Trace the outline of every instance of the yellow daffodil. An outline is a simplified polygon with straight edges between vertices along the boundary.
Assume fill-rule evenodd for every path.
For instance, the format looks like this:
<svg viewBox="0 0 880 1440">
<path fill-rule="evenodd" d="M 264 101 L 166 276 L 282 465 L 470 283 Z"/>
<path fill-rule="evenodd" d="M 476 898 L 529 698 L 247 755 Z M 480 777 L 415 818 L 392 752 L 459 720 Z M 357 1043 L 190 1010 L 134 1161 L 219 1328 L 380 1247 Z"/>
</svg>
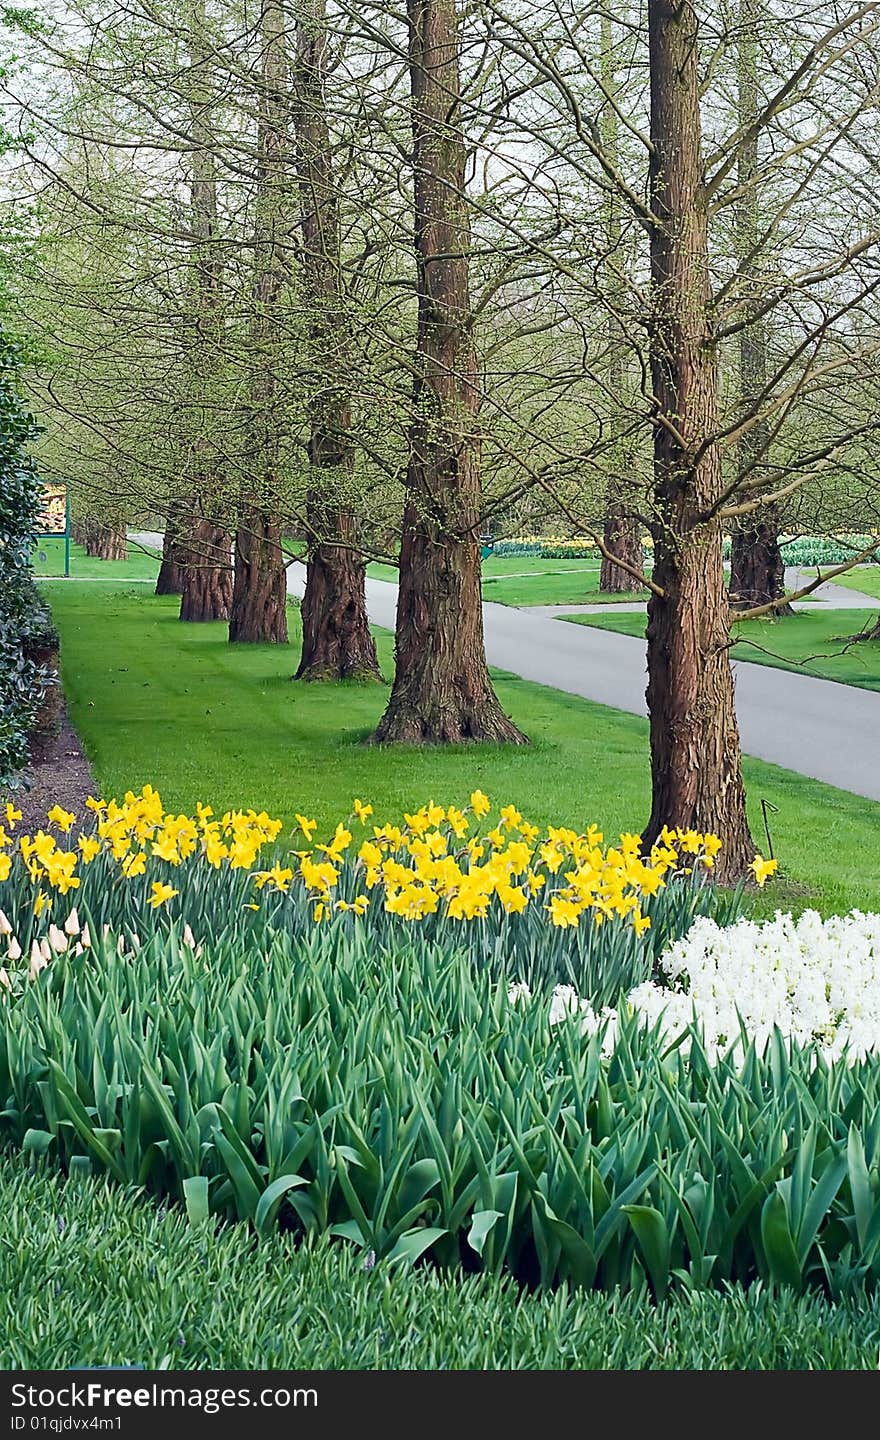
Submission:
<svg viewBox="0 0 880 1440">
<path fill-rule="evenodd" d="M 753 873 L 757 884 L 762 889 L 768 878 L 778 870 L 778 861 L 774 859 L 765 859 L 759 852 L 749 866 Z"/>
<path fill-rule="evenodd" d="M 488 797 L 478 788 L 470 795 L 470 806 L 474 814 L 478 818 L 483 818 L 491 811 L 491 803 Z"/>
<path fill-rule="evenodd" d="M 549 909 L 552 924 L 558 928 L 576 928 L 579 923 L 580 908 L 577 904 L 558 895 L 553 895 L 550 900 Z"/>
<path fill-rule="evenodd" d="M 10 828 L 14 828 L 17 822 L 22 819 L 22 812 L 14 806 L 12 802 L 8 801 L 5 806 L 5 813 L 6 823 Z"/>
<path fill-rule="evenodd" d="M 81 834 L 77 843 L 80 851 L 82 864 L 87 865 L 100 853 L 101 847 L 100 842 L 92 837 Z"/>
<path fill-rule="evenodd" d="M 171 885 L 156 881 L 152 883 L 151 890 L 151 894 L 147 902 L 153 909 L 157 909 L 166 904 L 173 898 L 179 894 L 179 890 L 174 889 Z"/>
<path fill-rule="evenodd" d="M 11 871 L 12 863 L 11 857 L 5 851 L 0 853 L 0 882 L 6 881 L 9 877 Z"/>
<path fill-rule="evenodd" d="M 47 812 L 47 820 L 64 833 L 69 832 L 75 820 L 75 815 L 71 812 L 66 811 L 60 805 L 56 804 Z"/>
<path fill-rule="evenodd" d="M 311 843 L 312 837 L 317 828 L 317 821 L 296 813 L 295 818 L 298 827 L 304 835 L 307 841 Z"/>
</svg>

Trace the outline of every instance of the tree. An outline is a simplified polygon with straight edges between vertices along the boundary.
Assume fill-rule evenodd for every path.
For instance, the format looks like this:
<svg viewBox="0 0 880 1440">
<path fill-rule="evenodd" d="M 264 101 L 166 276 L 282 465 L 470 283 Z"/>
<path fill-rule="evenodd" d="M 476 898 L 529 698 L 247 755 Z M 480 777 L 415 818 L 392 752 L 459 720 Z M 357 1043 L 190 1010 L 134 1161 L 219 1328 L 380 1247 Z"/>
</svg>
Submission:
<svg viewBox="0 0 880 1440">
<path fill-rule="evenodd" d="M 186 544 L 185 535 L 186 513 L 185 508 L 179 500 L 172 500 L 168 505 L 166 512 L 163 539 L 163 552 L 155 589 L 156 595 L 181 595 L 183 590 L 186 555 Z"/>
<path fill-rule="evenodd" d="M 180 611 L 181 621 L 200 622 L 228 619 L 232 601 L 231 537 L 222 511 L 222 479 L 216 474 L 216 453 L 208 436 L 211 426 L 206 414 L 212 409 L 212 389 L 222 348 L 222 262 L 218 241 L 218 209 L 216 159 L 217 147 L 211 124 L 211 49 L 207 33 L 206 0 L 189 0 L 189 70 L 187 78 L 191 124 L 190 195 L 192 246 L 191 316 L 192 404 L 195 432 L 191 446 L 191 522 L 188 527 Z"/>
<path fill-rule="evenodd" d="M 483 639 L 479 532 L 481 517 L 479 413 L 480 391 L 469 289 L 470 222 L 465 189 L 466 147 L 461 123 L 458 21 L 454 0 L 408 0 L 408 54 L 411 92 L 418 315 L 410 441 L 402 531 L 395 649 L 396 669 L 391 699 L 373 737 L 380 742 L 526 741 L 498 702 L 489 678 Z"/>
<path fill-rule="evenodd" d="M 611 457 L 603 530 L 605 548 L 601 559 L 599 589 L 602 593 L 626 593 L 634 588 L 633 570 L 640 571 L 644 563 L 642 537 L 632 473 L 635 459 L 633 444 L 620 441 Z M 620 397 L 626 392 L 626 343 L 621 331 L 621 283 L 617 273 L 626 262 L 623 254 L 624 238 L 621 220 L 622 196 L 611 187 L 604 195 L 606 264 L 605 288 L 609 298 L 608 319 L 608 386 L 611 394 Z M 604 110 L 601 131 L 605 151 L 613 165 L 618 163 L 620 120 L 617 110 L 618 90 L 614 53 L 613 19 L 604 9 L 600 17 L 601 52 L 600 59 L 601 81 L 609 101 Z"/>
<path fill-rule="evenodd" d="M 739 126 L 744 135 L 737 166 L 740 197 L 736 206 L 735 225 L 738 257 L 744 278 L 749 276 L 760 253 L 760 209 L 757 183 L 759 152 L 759 103 L 757 31 L 761 15 L 761 0 L 740 0 L 737 52 Z M 734 527 L 731 544 L 730 600 L 735 609 L 747 609 L 783 599 L 785 592 L 785 563 L 779 543 L 778 509 L 771 504 Z M 741 329 L 739 339 L 739 378 L 742 409 L 747 412 L 750 404 L 763 393 L 768 379 L 767 346 L 764 317 L 759 313 Z M 747 483 L 765 459 L 771 443 L 771 427 L 764 417 L 755 426 L 746 431 L 739 442 L 736 460 L 740 490 Z M 794 614 L 790 604 L 781 604 L 773 611 L 777 616 Z"/>
<path fill-rule="evenodd" d="M 287 266 L 285 248 L 289 226 L 285 179 L 287 168 L 288 65 L 285 46 L 283 9 L 277 0 L 262 0 L 260 28 L 262 51 L 257 133 L 256 220 L 250 388 L 252 401 L 253 467 L 246 493 L 240 498 L 235 543 L 234 585 L 229 618 L 229 639 L 233 642 L 287 643 L 287 578 L 278 510 L 280 405 L 278 392 L 279 298 L 286 282 Z"/>
<path fill-rule="evenodd" d="M 651 381 L 655 399 L 654 436 L 655 543 L 652 593 L 648 607 L 648 699 L 652 769 L 652 808 L 643 838 L 647 845 L 657 840 L 665 824 L 708 831 L 724 837 L 719 873 L 727 880 L 745 873 L 755 849 L 748 826 L 731 668 L 719 501 L 723 491 L 721 460 L 715 437 L 718 429 L 717 352 L 711 326 L 707 197 L 705 193 L 700 109 L 699 34 L 692 0 L 649 0 L 650 130 Z"/>
<path fill-rule="evenodd" d="M 366 607 L 365 564 L 359 549 L 358 526 L 349 498 L 355 461 L 350 394 L 352 356 L 342 274 L 339 194 L 334 169 L 325 93 L 328 38 L 324 0 L 310 0 L 300 11 L 297 28 L 296 109 L 297 162 L 300 198 L 302 287 L 308 310 L 308 345 L 315 372 L 309 399 L 309 476 L 306 515 L 309 543 L 306 585 L 301 607 L 302 651 L 295 679 L 309 681 L 348 679 L 379 680 L 381 676 Z"/>
</svg>

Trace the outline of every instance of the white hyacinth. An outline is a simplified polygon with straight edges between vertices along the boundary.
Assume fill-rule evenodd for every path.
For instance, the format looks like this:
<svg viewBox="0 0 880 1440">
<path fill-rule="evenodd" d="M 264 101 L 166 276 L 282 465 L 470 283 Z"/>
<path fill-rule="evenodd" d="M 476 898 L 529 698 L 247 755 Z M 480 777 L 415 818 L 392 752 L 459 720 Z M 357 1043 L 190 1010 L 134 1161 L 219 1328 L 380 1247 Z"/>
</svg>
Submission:
<svg viewBox="0 0 880 1440">
<path fill-rule="evenodd" d="M 800 1044 L 816 1043 L 830 1059 L 846 1050 L 853 1059 L 880 1052 L 880 915 L 856 912 L 823 920 L 815 911 L 807 910 L 797 919 L 778 911 L 773 921 L 760 923 L 743 918 L 726 928 L 707 918 L 698 918 L 687 935 L 673 944 L 659 959 L 661 982 L 648 981 L 629 992 L 628 1003 L 649 1025 L 659 1022 L 670 1039 L 682 1033 L 695 1019 L 702 1028 L 709 1053 L 716 1053 L 739 1040 L 742 1028 L 761 1050 L 775 1028 Z M 610 1009 L 597 1016 L 588 1001 L 580 999 L 571 986 L 558 986 L 551 997 L 550 1023 L 555 1024 L 574 1014 L 581 1014 L 584 1034 L 605 1027 L 605 1049 L 612 1049 L 618 1016 Z M 518 985 L 510 989 L 511 1001 L 529 998 L 528 986 Z"/>
</svg>

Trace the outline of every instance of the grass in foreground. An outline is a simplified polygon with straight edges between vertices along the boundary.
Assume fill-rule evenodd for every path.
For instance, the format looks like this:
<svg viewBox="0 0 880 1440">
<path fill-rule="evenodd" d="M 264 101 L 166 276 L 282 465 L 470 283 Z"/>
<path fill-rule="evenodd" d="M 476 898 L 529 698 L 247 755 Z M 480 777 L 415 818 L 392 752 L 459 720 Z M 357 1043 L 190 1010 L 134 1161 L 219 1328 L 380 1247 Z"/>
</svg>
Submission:
<svg viewBox="0 0 880 1440">
<path fill-rule="evenodd" d="M 298 613 L 291 609 L 291 646 L 229 646 L 224 625 L 180 625 L 174 597 L 158 599 L 139 587 L 62 583 L 45 585 L 62 638 L 62 666 L 71 712 L 104 793 L 118 795 L 152 781 L 169 804 L 191 812 L 198 800 L 209 800 L 217 811 L 249 804 L 281 817 L 292 827 L 295 811 L 315 815 L 324 831 L 349 812 L 353 795 L 372 801 L 380 815 L 396 815 L 431 798 L 461 805 L 477 785 L 500 803 L 515 802 L 538 825 L 599 823 L 608 834 L 639 827 L 649 809 L 648 722 L 508 675 L 495 676 L 501 701 L 534 742 L 527 748 L 468 747 L 393 749 L 362 745 L 387 703 L 388 685 L 309 686 L 290 683 L 300 643 Z M 852 908 L 880 908 L 880 881 L 872 839 L 880 822 L 880 805 L 756 760 L 745 761 L 753 832 L 766 854 L 760 807 L 762 797 L 779 809 L 772 820 L 774 845 L 790 883 L 776 882 L 754 900 L 756 912 L 814 904 L 825 914 Z M 392 674 L 392 636 L 376 631 L 385 678 Z"/>
<path fill-rule="evenodd" d="M 852 637 L 876 623 L 876 612 L 859 610 L 812 610 L 778 620 L 761 619 L 740 622 L 734 626 L 733 635 L 740 637 L 731 650 L 732 660 L 766 665 L 872 690 L 880 690 L 880 641 L 853 641 Z M 625 634 L 639 636 L 645 633 L 645 617 L 641 614 L 616 614 L 607 616 L 563 616 L 570 623 L 587 624 Z"/>
<path fill-rule="evenodd" d="M 19 1159 L 0 1158 L 0 1206 L 5 1220 L 0 1259 L 0 1365 L 9 1370 L 139 1363 L 150 1369 L 763 1369 L 875 1369 L 880 1338 L 880 1300 L 859 1295 L 834 1305 L 820 1296 L 734 1290 L 725 1296 L 700 1293 L 654 1305 L 644 1298 L 570 1294 L 528 1294 L 490 1276 L 453 1280 L 426 1268 L 410 1272 L 381 1266 L 365 1272 L 361 1258 L 342 1243 L 297 1250 L 289 1237 L 276 1233 L 259 1244 L 242 1225 L 197 1230 L 175 1208 L 158 1207 L 135 1193 L 87 1178 L 66 1180 L 44 1168 L 29 1172 Z"/>
</svg>

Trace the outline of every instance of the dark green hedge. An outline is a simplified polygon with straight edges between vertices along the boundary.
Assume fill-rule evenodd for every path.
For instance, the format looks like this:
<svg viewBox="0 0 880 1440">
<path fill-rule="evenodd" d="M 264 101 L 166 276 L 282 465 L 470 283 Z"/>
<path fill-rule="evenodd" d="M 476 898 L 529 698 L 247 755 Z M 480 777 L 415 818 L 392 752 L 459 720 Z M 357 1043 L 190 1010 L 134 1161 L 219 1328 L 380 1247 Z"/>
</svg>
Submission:
<svg viewBox="0 0 880 1440">
<path fill-rule="evenodd" d="M 34 544 L 41 485 L 28 449 L 37 427 L 23 404 L 20 389 L 21 354 L 17 346 L 0 326 L 0 787 L 9 786 L 26 760 L 29 730 L 35 718 L 47 678 L 31 657 L 30 637 L 44 635 L 52 627 L 37 599 L 31 576 L 31 558 Z"/>
</svg>

